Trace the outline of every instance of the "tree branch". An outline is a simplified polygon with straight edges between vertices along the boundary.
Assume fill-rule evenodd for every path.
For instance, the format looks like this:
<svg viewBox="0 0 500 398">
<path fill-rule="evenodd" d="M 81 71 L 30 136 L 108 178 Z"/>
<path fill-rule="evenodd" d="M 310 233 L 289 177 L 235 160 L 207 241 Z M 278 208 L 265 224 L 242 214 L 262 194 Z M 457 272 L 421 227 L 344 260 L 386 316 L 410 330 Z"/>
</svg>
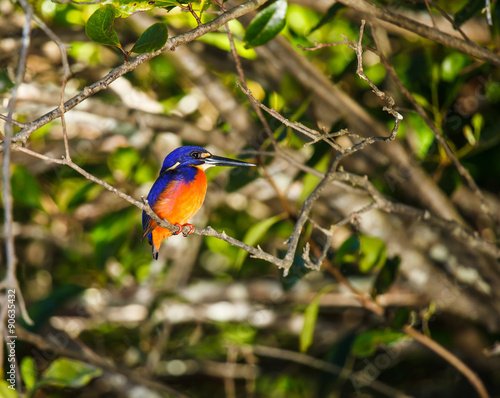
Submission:
<svg viewBox="0 0 500 398">
<path fill-rule="evenodd" d="M 103 78 L 89 86 L 85 87 L 81 92 L 69 100 L 65 102 L 64 106 L 65 112 L 70 110 L 90 96 L 100 91 L 105 89 L 114 81 L 125 74 L 133 70 L 145 62 L 157 56 L 165 51 L 170 51 L 181 45 L 188 43 L 202 36 L 207 33 L 215 31 L 229 21 L 239 17 L 253 10 L 267 2 L 267 0 L 250 0 L 235 7 L 211 21 L 192 30 L 169 39 L 163 48 L 155 52 L 140 55 L 112 70 Z M 61 116 L 61 109 L 57 108 L 39 118 L 29 123 L 20 131 L 12 137 L 12 142 L 25 142 L 33 132 L 52 121 Z M 0 145 L 0 151 L 5 150 L 5 144 Z"/>
<path fill-rule="evenodd" d="M 387 9 L 387 8 L 382 9 L 363 0 L 339 0 L 339 2 L 355 10 L 372 16 L 395 25 L 446 46 L 453 48 L 496 66 L 500 66 L 500 56 L 487 49 L 472 42 L 468 42 L 435 29 L 408 18 L 401 14 Z"/>
</svg>

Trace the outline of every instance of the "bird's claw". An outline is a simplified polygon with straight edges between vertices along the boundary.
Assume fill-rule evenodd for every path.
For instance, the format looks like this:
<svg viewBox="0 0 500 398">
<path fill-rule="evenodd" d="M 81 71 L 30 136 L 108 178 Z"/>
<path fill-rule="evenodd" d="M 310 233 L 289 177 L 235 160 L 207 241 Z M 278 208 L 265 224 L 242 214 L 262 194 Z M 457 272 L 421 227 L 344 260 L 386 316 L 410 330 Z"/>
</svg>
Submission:
<svg viewBox="0 0 500 398">
<path fill-rule="evenodd" d="M 183 236 L 186 237 L 193 233 L 194 229 L 194 226 L 191 224 L 184 224 L 182 225 L 178 223 L 174 223 L 173 225 L 178 227 L 179 229 L 178 231 L 174 232 L 173 231 L 173 235 L 177 235 L 181 233 L 182 231 Z M 184 232 L 183 229 L 186 225 L 187 226 L 190 228 L 188 232 Z"/>
</svg>

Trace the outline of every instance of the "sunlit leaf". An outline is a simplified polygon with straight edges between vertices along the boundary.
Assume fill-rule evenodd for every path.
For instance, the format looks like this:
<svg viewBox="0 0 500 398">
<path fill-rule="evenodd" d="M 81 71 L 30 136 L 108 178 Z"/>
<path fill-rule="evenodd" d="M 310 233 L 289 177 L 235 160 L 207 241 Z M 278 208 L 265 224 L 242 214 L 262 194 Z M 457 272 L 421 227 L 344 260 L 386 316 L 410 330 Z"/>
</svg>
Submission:
<svg viewBox="0 0 500 398">
<path fill-rule="evenodd" d="M 0 397 L 5 398 L 19 398 L 19 396 L 16 391 L 8 387 L 12 385 L 7 381 L 2 379 L 0 379 Z"/>
<path fill-rule="evenodd" d="M 142 54 L 143 53 L 149 53 L 154 52 L 162 48 L 165 44 L 168 38 L 168 31 L 164 23 L 156 23 L 144 31 L 136 42 L 131 50 L 131 52 Z"/>
<path fill-rule="evenodd" d="M 277 0 L 258 13 L 256 17 L 252 21 L 248 27 L 244 37 L 244 39 L 247 43 L 247 47 L 254 47 L 262 45 L 268 42 L 276 36 L 286 25 L 287 0 Z"/>
<path fill-rule="evenodd" d="M 155 7 L 155 1 L 147 0 L 107 0 L 101 3 L 103 5 L 113 5 L 115 8 L 115 18 L 126 18 L 137 12 L 143 11 L 147 11 Z"/>
<path fill-rule="evenodd" d="M 141 159 L 140 155 L 136 149 L 132 148 L 119 148 L 113 153 L 108 157 L 108 164 L 110 168 L 114 173 L 119 172 L 125 178 L 129 179 L 132 175 L 133 170 L 137 167 Z"/>
<path fill-rule="evenodd" d="M 481 113 L 477 113 L 475 114 L 474 114 L 471 120 L 471 124 L 473 128 L 474 132 L 474 137 L 475 135 L 476 140 L 479 140 L 480 135 L 485 122 L 484 119 L 483 115 Z"/>
<path fill-rule="evenodd" d="M 27 356 L 22 359 L 20 366 L 21 375 L 24 383 L 29 390 L 33 390 L 36 382 L 37 376 L 37 372 L 35 368 L 34 361 L 32 357 Z"/>
<path fill-rule="evenodd" d="M 187 1 L 165 0 L 106 0 L 101 3 L 103 5 L 113 5 L 115 8 L 115 18 L 126 18 L 138 12 L 148 11 L 154 8 L 162 8 L 171 9 L 182 4 L 187 4 Z"/>
<path fill-rule="evenodd" d="M 363 235 L 360 238 L 360 248 L 361 254 L 359 262 L 359 267 L 360 271 L 366 273 L 378 268 L 382 267 L 385 263 L 387 256 L 386 246 L 384 242 L 380 239 Z"/>
<path fill-rule="evenodd" d="M 458 52 L 454 52 L 446 56 L 441 65 L 441 77 L 444 81 L 448 82 L 452 82 L 457 79 L 459 74 L 466 65 L 470 62 L 467 56 L 463 54 Z"/>
<path fill-rule="evenodd" d="M 434 141 L 435 136 L 433 132 L 427 125 L 423 119 L 418 115 L 409 113 L 407 118 L 407 122 L 414 132 L 414 137 L 416 139 L 412 141 L 414 145 L 414 150 L 418 158 L 422 159 L 426 156 Z"/>
<path fill-rule="evenodd" d="M 98 43 L 105 45 L 111 45 L 121 47 L 117 34 L 113 27 L 115 16 L 115 6 L 108 4 L 97 9 L 89 18 L 85 27 L 85 32 L 90 39 Z"/>
<path fill-rule="evenodd" d="M 302 330 L 300 336 L 300 351 L 305 353 L 311 344 L 312 344 L 315 326 L 317 318 L 319 311 L 319 303 L 322 296 L 329 291 L 333 290 L 334 284 L 326 286 L 318 292 L 312 301 L 307 307 L 305 311 L 304 318 L 304 322 Z"/>
<path fill-rule="evenodd" d="M 49 367 L 43 376 L 37 384 L 38 386 L 43 385 L 53 385 L 57 386 L 78 388 L 87 385 L 93 378 L 98 377 L 102 374 L 102 370 L 94 366 L 79 361 L 66 358 L 58 358 Z"/>
<path fill-rule="evenodd" d="M 212 0 L 201 0 L 200 3 L 200 18 L 202 13 L 210 8 L 212 2 L 210 1 Z"/>
</svg>

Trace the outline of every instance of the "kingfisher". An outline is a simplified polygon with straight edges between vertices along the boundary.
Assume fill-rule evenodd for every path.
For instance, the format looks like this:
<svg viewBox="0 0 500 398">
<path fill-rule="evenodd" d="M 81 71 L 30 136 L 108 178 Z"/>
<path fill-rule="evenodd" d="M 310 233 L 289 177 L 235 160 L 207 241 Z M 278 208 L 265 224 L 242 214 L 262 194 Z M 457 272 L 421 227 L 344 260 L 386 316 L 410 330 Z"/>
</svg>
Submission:
<svg viewBox="0 0 500 398">
<path fill-rule="evenodd" d="M 148 203 L 154 212 L 162 219 L 166 219 L 172 224 L 180 228 L 178 232 L 173 232 L 166 228 L 161 227 L 143 210 L 142 217 L 143 234 L 141 240 L 147 237 L 152 249 L 153 259 L 158 260 L 158 252 L 162 242 L 170 236 L 179 234 L 186 225 L 191 229 L 183 236 L 187 236 L 193 232 L 194 226 L 186 222 L 196 214 L 202 205 L 206 194 L 207 180 L 204 170 L 213 166 L 242 167 L 254 166 L 256 165 L 238 160 L 212 155 L 208 150 L 198 146 L 182 146 L 169 153 L 164 160 L 159 176 L 154 183 L 147 197 Z"/>
</svg>

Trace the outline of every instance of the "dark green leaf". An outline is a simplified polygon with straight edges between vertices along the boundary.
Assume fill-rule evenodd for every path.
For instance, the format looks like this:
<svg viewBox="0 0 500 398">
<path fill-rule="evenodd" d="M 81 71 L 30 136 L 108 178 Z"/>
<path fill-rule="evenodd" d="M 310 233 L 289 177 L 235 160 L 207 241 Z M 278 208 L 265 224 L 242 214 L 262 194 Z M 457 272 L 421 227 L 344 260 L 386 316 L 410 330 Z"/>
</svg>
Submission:
<svg viewBox="0 0 500 398">
<path fill-rule="evenodd" d="M 329 7 L 327 11 L 322 17 L 318 23 L 311 29 L 310 33 L 311 33 L 318 29 L 322 26 L 331 21 L 337 14 L 337 12 L 346 7 L 343 4 L 336 2 L 331 6 Z"/>
<path fill-rule="evenodd" d="M 156 23 L 151 26 L 143 32 L 131 50 L 133 52 L 141 54 L 154 52 L 162 48 L 165 44 L 168 38 L 168 31 L 164 23 Z"/>
<path fill-rule="evenodd" d="M 373 295 L 382 294 L 389 290 L 389 289 L 396 278 L 400 263 L 400 259 L 397 257 L 387 260 L 382 268 L 378 274 L 376 279 L 374 283 L 373 291 Z"/>
<path fill-rule="evenodd" d="M 105 45 L 111 45 L 121 47 L 117 34 L 113 27 L 115 16 L 115 6 L 109 4 L 99 8 L 91 15 L 86 24 L 85 30 L 88 37 L 95 42 Z"/>
<path fill-rule="evenodd" d="M 482 10 L 485 5 L 485 0 L 472 0 L 465 3 L 464 7 L 461 8 L 454 16 L 454 20 L 456 25 L 460 26 Z"/>
<path fill-rule="evenodd" d="M 358 335 L 352 347 L 353 354 L 359 357 L 367 357 L 373 355 L 380 345 L 389 345 L 394 344 L 407 337 L 407 335 L 401 332 L 397 332 L 389 329 L 387 330 L 369 330 Z"/>
<path fill-rule="evenodd" d="M 304 322 L 302 330 L 300 336 L 300 352 L 306 352 L 313 340 L 313 336 L 316 322 L 319 310 L 319 303 L 322 296 L 333 289 L 335 285 L 326 286 L 318 292 L 312 301 L 307 307 L 305 311 L 304 318 Z"/>
<path fill-rule="evenodd" d="M 15 203 L 19 205 L 20 204 L 27 207 L 32 207 L 42 209 L 41 200 L 42 192 L 38 183 L 34 176 L 30 172 L 25 166 L 15 165 L 12 176 L 12 193 Z"/>
<path fill-rule="evenodd" d="M 4 93 L 10 90 L 14 85 L 14 84 L 10 79 L 7 73 L 3 71 L 0 71 L 0 93 Z"/>
<path fill-rule="evenodd" d="M 274 38 L 286 25 L 287 0 L 278 0 L 259 12 L 257 15 L 252 21 L 246 31 L 244 39 L 247 43 L 246 47 L 254 47 L 262 45 Z"/>
<path fill-rule="evenodd" d="M 350 263 L 358 261 L 360 249 L 361 246 L 359 237 L 356 234 L 350 237 L 340 246 L 335 255 L 335 263 L 339 265 L 346 263 Z"/>
<path fill-rule="evenodd" d="M 37 384 L 38 387 L 45 385 L 53 385 L 57 386 L 78 388 L 87 385 L 92 379 L 101 375 L 102 374 L 102 370 L 86 363 L 66 358 L 58 358 L 49 367 L 43 376 Z"/>
</svg>

